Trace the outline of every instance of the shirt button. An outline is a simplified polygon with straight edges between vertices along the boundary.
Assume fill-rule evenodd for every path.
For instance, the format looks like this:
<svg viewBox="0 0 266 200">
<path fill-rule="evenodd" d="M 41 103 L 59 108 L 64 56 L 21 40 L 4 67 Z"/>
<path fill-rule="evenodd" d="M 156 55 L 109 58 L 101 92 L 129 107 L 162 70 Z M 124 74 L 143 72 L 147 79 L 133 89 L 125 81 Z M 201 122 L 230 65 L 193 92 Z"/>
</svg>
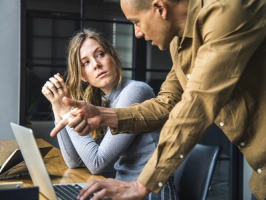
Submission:
<svg viewBox="0 0 266 200">
<path fill-rule="evenodd" d="M 240 145 L 240 146 L 244 147 L 245 146 L 245 142 L 241 142 Z"/>
<path fill-rule="evenodd" d="M 179 157 L 182 159 L 184 156 L 181 154 Z"/>
<path fill-rule="evenodd" d="M 159 182 L 158 185 L 159 187 L 163 187 L 163 183 L 161 182 Z"/>
<path fill-rule="evenodd" d="M 262 173 L 262 169 L 258 168 L 260 169 L 257 169 L 257 171 L 259 174 Z"/>
<path fill-rule="evenodd" d="M 220 122 L 219 124 L 222 128 L 224 126 L 224 122 Z"/>
</svg>

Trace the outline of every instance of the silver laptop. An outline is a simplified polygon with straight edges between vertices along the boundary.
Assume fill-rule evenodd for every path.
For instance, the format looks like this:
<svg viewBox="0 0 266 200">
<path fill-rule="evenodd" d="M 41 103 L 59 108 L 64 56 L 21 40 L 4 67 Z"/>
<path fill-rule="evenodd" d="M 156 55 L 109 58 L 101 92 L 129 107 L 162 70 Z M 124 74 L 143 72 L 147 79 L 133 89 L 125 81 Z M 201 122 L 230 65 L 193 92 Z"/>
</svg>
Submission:
<svg viewBox="0 0 266 200">
<path fill-rule="evenodd" d="M 50 200 L 57 200 L 55 199 L 66 200 L 68 197 L 63 197 L 57 192 L 61 193 L 68 192 L 77 196 L 79 190 L 89 183 L 79 183 L 75 184 L 71 183 L 67 184 L 55 184 L 53 185 L 50 178 L 43 160 L 39 150 L 32 130 L 19 125 L 15 124 L 11 122 L 11 127 L 15 136 L 17 142 L 22 153 L 25 162 L 29 172 L 34 185 L 39 187 L 39 191 L 46 197 Z M 80 189 L 77 191 L 73 191 L 67 188 L 64 192 L 60 190 L 59 186 L 73 186 Z"/>
</svg>

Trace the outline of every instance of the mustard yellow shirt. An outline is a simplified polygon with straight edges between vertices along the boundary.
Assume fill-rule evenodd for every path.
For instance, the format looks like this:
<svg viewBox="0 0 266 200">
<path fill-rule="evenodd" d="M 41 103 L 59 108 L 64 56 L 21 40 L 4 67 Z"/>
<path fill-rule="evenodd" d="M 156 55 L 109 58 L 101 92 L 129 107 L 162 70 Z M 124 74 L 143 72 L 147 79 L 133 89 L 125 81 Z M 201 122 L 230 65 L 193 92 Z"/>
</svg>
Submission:
<svg viewBox="0 0 266 200">
<path fill-rule="evenodd" d="M 161 133 L 158 147 L 137 179 L 153 192 L 158 192 L 170 176 L 186 157 L 189 152 L 200 140 L 209 127 L 215 122 L 223 131 L 232 143 L 236 145 L 244 155 L 253 170 L 250 185 L 252 192 L 258 199 L 266 199 L 266 38 L 266 0 L 208 0 L 204 1 L 198 0 L 190 0 L 186 27 L 182 38 L 175 37 L 171 43 L 170 48 L 173 66 L 161 88 L 157 97 L 141 104 L 137 104 L 125 109 L 114 109 L 119 120 L 117 129 L 111 131 L 115 133 L 124 132 L 146 132 L 163 127 Z"/>
</svg>

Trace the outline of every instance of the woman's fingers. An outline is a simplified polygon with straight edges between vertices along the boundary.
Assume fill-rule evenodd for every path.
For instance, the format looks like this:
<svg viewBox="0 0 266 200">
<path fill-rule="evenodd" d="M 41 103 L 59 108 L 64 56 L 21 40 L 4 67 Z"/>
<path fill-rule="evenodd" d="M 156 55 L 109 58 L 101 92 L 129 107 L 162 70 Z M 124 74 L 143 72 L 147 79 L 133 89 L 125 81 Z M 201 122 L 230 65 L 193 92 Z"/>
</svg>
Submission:
<svg viewBox="0 0 266 200">
<path fill-rule="evenodd" d="M 58 73 L 54 75 L 54 78 L 57 79 L 57 80 L 62 87 L 63 87 L 67 86 L 65 84 L 65 82 L 63 78 L 60 73 Z"/>
<path fill-rule="evenodd" d="M 60 89 L 58 89 L 60 96 L 65 96 L 69 97 L 69 93 L 68 88 L 63 78 L 60 73 L 58 73 L 54 75 L 54 77 L 53 81 L 55 81 L 57 85 L 57 87 L 58 85 Z"/>
<path fill-rule="evenodd" d="M 46 86 L 44 85 L 42 88 L 42 92 L 45 97 L 50 101 L 51 101 L 54 95 L 53 94 L 50 89 Z"/>
<path fill-rule="evenodd" d="M 53 76 L 55 77 L 51 77 L 49 80 L 54 83 L 57 88 L 64 88 L 65 90 L 66 86 L 65 81 L 64 80 L 60 73 L 58 73 Z"/>
<path fill-rule="evenodd" d="M 57 78 L 53 77 L 52 77 L 48 79 L 50 80 L 49 81 L 54 85 L 56 89 L 60 89 L 64 87 L 62 85 Z"/>
<path fill-rule="evenodd" d="M 52 82 L 48 81 L 45 83 L 45 86 L 52 92 L 54 96 L 58 94 L 58 91 L 56 87 Z"/>
<path fill-rule="evenodd" d="M 62 76 L 58 73 L 53 76 L 55 77 L 50 77 L 48 81 L 47 81 L 45 85 L 52 91 L 54 95 L 58 95 L 57 94 L 62 97 L 65 96 L 67 96 L 68 92 L 67 88 Z"/>
</svg>

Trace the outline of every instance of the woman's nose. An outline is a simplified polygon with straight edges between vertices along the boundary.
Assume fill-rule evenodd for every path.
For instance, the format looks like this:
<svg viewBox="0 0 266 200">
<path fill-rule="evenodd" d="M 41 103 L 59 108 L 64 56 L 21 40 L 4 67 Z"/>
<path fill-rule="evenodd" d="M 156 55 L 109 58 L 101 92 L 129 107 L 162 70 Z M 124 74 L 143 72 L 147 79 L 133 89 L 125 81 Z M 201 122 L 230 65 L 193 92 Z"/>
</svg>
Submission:
<svg viewBox="0 0 266 200">
<path fill-rule="evenodd" d="M 94 59 L 91 61 L 94 69 L 96 69 L 100 67 L 101 67 L 101 66 L 100 62 L 95 59 Z"/>
</svg>

